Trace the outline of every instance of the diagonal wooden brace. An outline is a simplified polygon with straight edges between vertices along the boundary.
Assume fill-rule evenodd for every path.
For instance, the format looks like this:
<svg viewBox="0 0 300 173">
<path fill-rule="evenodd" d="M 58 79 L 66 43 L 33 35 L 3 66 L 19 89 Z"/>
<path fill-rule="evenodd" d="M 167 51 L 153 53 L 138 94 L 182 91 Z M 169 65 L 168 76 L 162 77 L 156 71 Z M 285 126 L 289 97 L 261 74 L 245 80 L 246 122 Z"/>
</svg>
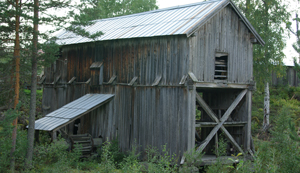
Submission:
<svg viewBox="0 0 300 173">
<path fill-rule="evenodd" d="M 218 119 L 213 112 L 201 97 L 196 93 L 196 97 L 197 101 L 205 111 L 214 121 L 218 123 L 213 129 L 204 141 L 199 147 L 196 151 L 197 152 L 202 152 L 202 151 L 207 145 L 220 128 L 225 134 L 228 139 L 232 142 L 234 146 L 238 148 L 238 150 L 244 154 L 244 152 L 243 151 L 223 125 L 224 123 L 228 118 L 232 112 L 245 95 L 247 93 L 247 89 L 246 89 L 241 92 L 230 106 L 220 120 L 218 120 Z"/>
<path fill-rule="evenodd" d="M 209 107 L 204 100 L 200 97 L 198 93 L 196 93 L 196 99 L 197 101 L 200 105 L 211 118 L 212 119 L 217 123 L 220 123 L 219 119 L 218 119 L 214 113 Z M 224 132 L 226 136 L 230 141 L 240 152 L 244 154 L 244 152 L 238 144 L 234 139 L 223 125 L 222 124 L 221 129 Z"/>
</svg>

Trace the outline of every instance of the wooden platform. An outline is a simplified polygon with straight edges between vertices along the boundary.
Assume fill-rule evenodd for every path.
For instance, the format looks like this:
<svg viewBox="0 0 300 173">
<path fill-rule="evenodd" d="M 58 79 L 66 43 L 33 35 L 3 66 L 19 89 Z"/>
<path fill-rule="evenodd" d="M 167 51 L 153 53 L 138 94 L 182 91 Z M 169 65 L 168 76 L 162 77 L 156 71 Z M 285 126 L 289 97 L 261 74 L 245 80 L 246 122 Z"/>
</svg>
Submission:
<svg viewBox="0 0 300 173">
<path fill-rule="evenodd" d="M 238 160 L 236 157 L 230 156 L 224 156 L 216 157 L 216 155 L 204 155 L 202 158 L 202 160 L 199 166 L 210 165 L 211 165 L 217 162 L 218 160 L 218 159 L 224 164 L 228 164 L 239 163 L 239 160 L 243 159 L 243 157 L 238 157 Z M 234 161 L 234 162 L 232 161 L 233 159 Z"/>
</svg>

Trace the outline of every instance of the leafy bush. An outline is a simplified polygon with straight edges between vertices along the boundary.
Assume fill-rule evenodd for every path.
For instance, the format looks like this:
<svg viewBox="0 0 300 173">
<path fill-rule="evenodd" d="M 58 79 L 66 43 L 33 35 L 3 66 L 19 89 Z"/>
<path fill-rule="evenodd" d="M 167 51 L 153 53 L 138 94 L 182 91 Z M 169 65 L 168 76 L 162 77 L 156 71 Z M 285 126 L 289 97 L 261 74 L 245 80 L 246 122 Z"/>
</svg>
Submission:
<svg viewBox="0 0 300 173">
<path fill-rule="evenodd" d="M 163 145 L 162 148 L 162 156 L 155 147 L 152 147 L 148 146 L 146 150 L 147 158 L 147 170 L 144 171 L 153 172 L 163 172 L 167 173 L 176 172 L 177 168 L 177 159 L 175 154 L 174 153 L 171 157 L 167 150 L 166 145 Z"/>
<path fill-rule="evenodd" d="M 81 155 L 80 151 L 76 148 L 81 148 L 79 147 L 75 147 L 75 149 L 71 152 L 67 151 L 68 147 L 69 147 L 65 140 L 61 138 L 58 139 L 58 140 L 49 144 L 40 145 L 35 147 L 34 150 L 34 154 L 33 161 L 35 169 L 40 171 L 49 172 L 64 172 L 73 167 L 77 167 L 77 162 L 78 164 Z"/>
</svg>

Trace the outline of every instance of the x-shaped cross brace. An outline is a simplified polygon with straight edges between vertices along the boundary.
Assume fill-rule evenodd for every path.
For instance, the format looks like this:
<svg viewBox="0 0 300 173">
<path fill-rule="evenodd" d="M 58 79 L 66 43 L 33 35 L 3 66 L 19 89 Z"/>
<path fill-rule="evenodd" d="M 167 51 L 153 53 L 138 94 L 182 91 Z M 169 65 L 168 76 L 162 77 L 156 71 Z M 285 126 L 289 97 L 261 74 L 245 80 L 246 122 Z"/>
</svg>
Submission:
<svg viewBox="0 0 300 173">
<path fill-rule="evenodd" d="M 225 135 L 230 141 L 239 151 L 245 155 L 244 151 L 241 148 L 231 135 L 226 129 L 223 125 L 224 123 L 229 117 L 232 112 L 247 93 L 247 89 L 246 89 L 241 92 L 230 106 L 224 114 L 220 120 L 218 119 L 214 113 L 209 107 L 204 100 L 200 97 L 198 93 L 196 93 L 196 99 L 197 101 L 204 110 L 217 124 L 206 138 L 198 148 L 198 149 L 195 151 L 199 153 L 203 151 L 203 150 L 207 145 L 220 128 L 225 134 Z M 181 160 L 180 164 L 183 164 L 185 159 L 184 155 Z"/>
<path fill-rule="evenodd" d="M 202 151 L 207 145 L 220 128 L 224 132 L 226 136 L 230 141 L 240 152 L 244 154 L 244 152 L 238 144 L 231 135 L 226 129 L 223 125 L 224 123 L 229 117 L 232 112 L 236 107 L 245 95 L 247 93 L 247 89 L 246 89 L 241 92 L 230 106 L 224 114 L 220 120 L 218 119 L 214 113 L 205 102 L 199 95 L 200 94 L 196 93 L 196 99 L 197 101 L 207 114 L 217 123 L 218 123 L 213 129 L 196 151 L 197 152 L 202 152 Z"/>
</svg>

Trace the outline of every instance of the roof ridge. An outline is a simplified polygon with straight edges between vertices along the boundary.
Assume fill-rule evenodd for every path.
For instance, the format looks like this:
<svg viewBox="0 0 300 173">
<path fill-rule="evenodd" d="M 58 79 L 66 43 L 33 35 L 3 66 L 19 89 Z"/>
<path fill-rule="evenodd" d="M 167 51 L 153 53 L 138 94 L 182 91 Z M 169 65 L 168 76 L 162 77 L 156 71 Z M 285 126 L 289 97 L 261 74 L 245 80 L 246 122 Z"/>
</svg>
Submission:
<svg viewBox="0 0 300 173">
<path fill-rule="evenodd" d="M 203 4 L 212 3 L 220 1 L 231 1 L 229 0 L 211 0 L 207 1 L 203 1 L 190 4 L 181 5 L 170 7 L 154 10 L 138 13 L 137 13 L 121 16 L 114 17 L 101 19 L 92 20 L 96 22 L 98 21 L 102 21 L 116 19 L 129 17 L 139 15 L 145 15 L 151 13 L 156 13 L 158 12 L 171 10 L 176 9 L 184 8 L 192 6 L 203 5 Z"/>
</svg>

